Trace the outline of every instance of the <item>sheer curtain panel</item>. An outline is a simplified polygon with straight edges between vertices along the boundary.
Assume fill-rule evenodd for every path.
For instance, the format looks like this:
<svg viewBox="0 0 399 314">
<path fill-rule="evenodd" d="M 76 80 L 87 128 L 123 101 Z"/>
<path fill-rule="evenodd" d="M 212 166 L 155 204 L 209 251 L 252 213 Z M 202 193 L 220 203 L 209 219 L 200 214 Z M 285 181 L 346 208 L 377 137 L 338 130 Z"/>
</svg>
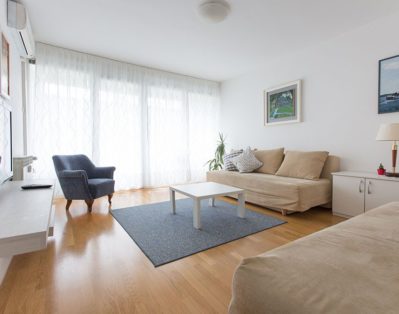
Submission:
<svg viewBox="0 0 399 314">
<path fill-rule="evenodd" d="M 213 156 L 218 129 L 219 101 L 219 83 L 203 80 L 128 64 L 43 44 L 37 44 L 36 66 L 31 67 L 31 100 L 29 104 L 29 121 L 28 148 L 30 153 L 38 157 L 34 167 L 38 177 L 55 178 L 51 157 L 55 154 L 70 154 L 83 153 L 100 165 L 113 165 L 117 167 L 115 175 L 118 189 L 126 189 L 157 186 L 204 180 L 206 169 L 203 164 Z"/>
</svg>

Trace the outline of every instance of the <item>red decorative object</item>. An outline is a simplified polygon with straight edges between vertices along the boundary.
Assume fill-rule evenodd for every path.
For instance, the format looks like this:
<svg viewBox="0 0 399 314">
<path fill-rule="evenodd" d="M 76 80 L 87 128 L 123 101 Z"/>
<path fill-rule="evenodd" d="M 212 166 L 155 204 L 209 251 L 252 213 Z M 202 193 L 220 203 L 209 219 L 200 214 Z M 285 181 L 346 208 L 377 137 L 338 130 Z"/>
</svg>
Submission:
<svg viewBox="0 0 399 314">
<path fill-rule="evenodd" d="M 385 173 L 385 169 L 382 169 L 381 168 L 377 169 L 378 176 L 379 175 L 384 175 Z"/>
</svg>

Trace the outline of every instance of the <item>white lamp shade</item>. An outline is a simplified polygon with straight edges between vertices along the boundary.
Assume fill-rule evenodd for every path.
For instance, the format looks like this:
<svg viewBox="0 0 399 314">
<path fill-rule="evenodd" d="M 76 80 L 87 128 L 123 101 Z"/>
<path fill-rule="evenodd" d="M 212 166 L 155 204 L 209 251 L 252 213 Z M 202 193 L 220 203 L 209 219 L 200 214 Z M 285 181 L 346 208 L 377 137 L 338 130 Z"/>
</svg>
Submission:
<svg viewBox="0 0 399 314">
<path fill-rule="evenodd" d="M 228 3 L 224 0 L 207 0 L 199 5 L 198 10 L 198 12 L 201 18 L 205 21 L 211 23 L 218 23 L 224 20 L 230 12 L 230 7 Z"/>
<path fill-rule="evenodd" d="M 381 141 L 395 141 L 399 140 L 399 123 L 393 123 L 391 124 L 382 124 L 379 129 L 376 139 L 376 140 Z"/>
</svg>

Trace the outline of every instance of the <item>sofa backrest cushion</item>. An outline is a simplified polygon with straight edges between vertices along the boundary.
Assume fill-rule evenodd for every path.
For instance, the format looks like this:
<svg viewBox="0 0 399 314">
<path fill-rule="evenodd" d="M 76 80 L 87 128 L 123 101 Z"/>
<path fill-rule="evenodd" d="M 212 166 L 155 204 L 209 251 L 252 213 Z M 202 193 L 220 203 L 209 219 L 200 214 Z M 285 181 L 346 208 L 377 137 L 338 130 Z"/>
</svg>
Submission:
<svg viewBox="0 0 399 314">
<path fill-rule="evenodd" d="M 95 167 L 95 166 L 87 156 L 82 154 L 77 154 L 79 155 L 56 155 L 52 156 L 56 172 L 58 172 L 64 170 L 85 170 L 89 178 L 92 177 Z"/>
<path fill-rule="evenodd" d="M 307 152 L 297 151 L 288 151 L 285 153 L 285 157 L 280 167 L 276 173 L 277 176 L 281 176 L 298 178 L 314 180 L 318 180 L 321 174 L 325 163 L 329 153 L 325 151 L 311 151 Z"/>
<path fill-rule="evenodd" d="M 281 165 L 284 157 L 284 148 L 276 148 L 278 149 L 262 150 L 258 150 L 254 151 L 255 157 L 260 161 L 264 164 L 254 172 L 256 172 L 268 174 L 275 174 Z"/>
<path fill-rule="evenodd" d="M 338 156 L 330 155 L 329 155 L 324 165 L 320 178 L 325 178 L 331 180 L 332 180 L 332 173 L 340 171 L 340 159 Z"/>
</svg>

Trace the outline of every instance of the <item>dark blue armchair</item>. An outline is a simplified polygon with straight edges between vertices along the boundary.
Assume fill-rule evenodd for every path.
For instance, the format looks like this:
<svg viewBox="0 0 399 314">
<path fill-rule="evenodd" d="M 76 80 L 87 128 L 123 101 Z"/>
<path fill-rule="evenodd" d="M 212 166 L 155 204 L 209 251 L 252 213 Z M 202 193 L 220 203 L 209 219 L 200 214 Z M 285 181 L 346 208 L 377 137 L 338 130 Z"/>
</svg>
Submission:
<svg viewBox="0 0 399 314">
<path fill-rule="evenodd" d="M 63 192 L 67 201 L 66 210 L 68 210 L 73 200 L 85 200 L 88 207 L 88 211 L 91 212 L 94 199 L 107 195 L 109 204 L 111 204 L 111 200 L 113 195 L 115 182 L 113 178 L 115 167 L 96 167 L 86 155 L 56 155 L 52 157 L 56 172 L 58 178 Z"/>
</svg>

